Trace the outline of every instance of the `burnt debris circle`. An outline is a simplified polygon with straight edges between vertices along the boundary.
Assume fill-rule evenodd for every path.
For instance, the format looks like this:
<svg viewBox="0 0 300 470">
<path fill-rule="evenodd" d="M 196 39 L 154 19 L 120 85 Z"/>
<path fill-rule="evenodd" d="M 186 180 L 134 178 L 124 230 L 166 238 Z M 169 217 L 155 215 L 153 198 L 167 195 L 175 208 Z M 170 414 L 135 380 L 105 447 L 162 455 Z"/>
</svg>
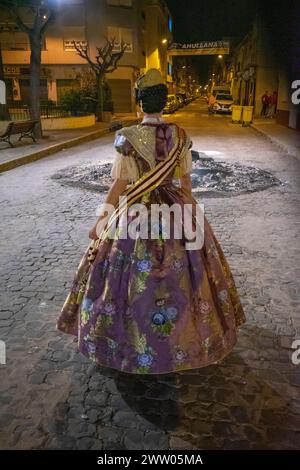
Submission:
<svg viewBox="0 0 300 470">
<path fill-rule="evenodd" d="M 193 192 L 196 196 L 217 197 L 225 197 L 263 190 L 275 185 L 281 185 L 281 181 L 268 171 L 251 166 L 246 166 L 236 162 L 229 162 L 217 161 L 203 152 L 192 151 L 193 163 L 193 168 L 191 174 Z M 112 179 L 110 175 L 111 163 L 95 164 L 86 164 L 68 167 L 63 169 L 52 175 L 52 179 L 56 180 L 63 185 L 68 185 L 98 192 L 104 192 L 108 190 L 112 183 Z"/>
</svg>

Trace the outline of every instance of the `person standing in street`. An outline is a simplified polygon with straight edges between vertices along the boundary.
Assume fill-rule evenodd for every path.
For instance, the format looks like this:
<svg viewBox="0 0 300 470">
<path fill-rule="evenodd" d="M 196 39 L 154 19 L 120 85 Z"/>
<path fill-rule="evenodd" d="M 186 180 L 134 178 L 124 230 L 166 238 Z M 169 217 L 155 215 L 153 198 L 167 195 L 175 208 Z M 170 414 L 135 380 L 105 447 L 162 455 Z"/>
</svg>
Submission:
<svg viewBox="0 0 300 470">
<path fill-rule="evenodd" d="M 269 103 L 269 98 L 268 91 L 265 91 L 265 94 L 263 95 L 261 100 L 262 102 L 261 116 L 264 117 L 266 117 L 267 116 Z"/>
<path fill-rule="evenodd" d="M 74 281 L 57 323 L 57 327 L 60 331 L 78 336 L 78 346 L 81 353 L 97 364 L 124 372 L 136 374 L 161 374 L 203 367 L 223 359 L 233 348 L 237 339 L 237 330 L 246 320 L 228 263 L 208 221 L 203 213 L 201 245 L 194 247 L 187 246 L 188 212 L 182 214 L 176 210 L 170 220 L 170 231 L 165 228 L 166 214 L 158 221 L 152 221 L 157 205 L 197 210 L 198 203 L 193 197 L 190 173 L 192 169 L 191 140 L 184 129 L 173 123 L 165 122 L 162 115 L 167 99 L 168 90 L 159 69 L 151 69 L 137 80 L 135 91 L 136 99 L 143 113 L 143 121 L 139 124 L 117 130 L 114 146 L 117 153 L 110 173 L 114 180 L 105 201 L 116 208 L 106 224 L 117 223 L 117 231 L 110 237 L 106 226 L 100 230 L 102 214 L 88 233 L 93 241 L 83 257 L 75 275 Z M 138 223 L 146 232 L 129 233 L 141 213 L 146 217 L 142 222 L 138 219 Z M 127 203 L 117 202 L 121 195 L 127 196 Z M 134 202 L 138 202 L 138 213 L 132 211 Z M 196 230 L 196 215 L 190 221 Z M 178 227 L 183 227 L 183 233 L 176 234 Z"/>
<path fill-rule="evenodd" d="M 273 91 L 273 93 L 269 98 L 268 112 L 267 117 L 272 118 L 274 118 L 275 114 L 276 114 L 277 104 L 278 95 L 277 91 Z"/>
<path fill-rule="evenodd" d="M 216 102 L 216 96 L 212 93 L 209 98 L 208 107 L 208 112 L 211 113 L 213 112 L 213 107 Z"/>
</svg>

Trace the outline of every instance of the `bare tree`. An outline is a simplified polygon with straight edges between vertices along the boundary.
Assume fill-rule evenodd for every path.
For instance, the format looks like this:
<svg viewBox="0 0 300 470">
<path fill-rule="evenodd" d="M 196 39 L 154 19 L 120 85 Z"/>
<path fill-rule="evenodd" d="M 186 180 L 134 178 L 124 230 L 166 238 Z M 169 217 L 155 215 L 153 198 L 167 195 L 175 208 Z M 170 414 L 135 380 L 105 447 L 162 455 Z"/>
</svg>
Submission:
<svg viewBox="0 0 300 470">
<path fill-rule="evenodd" d="M 46 30 L 56 17 L 57 11 L 57 4 L 56 0 L 0 0 L 0 7 L 4 8 L 8 11 L 19 28 L 28 35 L 30 46 L 30 100 L 31 118 L 39 123 L 35 128 L 35 134 L 37 138 L 42 136 L 40 116 L 40 86 L 41 64 L 41 59 L 42 43 Z"/>
<path fill-rule="evenodd" d="M 79 56 L 87 61 L 91 69 L 95 75 L 97 86 L 97 104 L 96 115 L 98 121 L 102 121 L 103 105 L 103 87 L 106 74 L 111 73 L 116 70 L 118 62 L 122 58 L 127 46 L 123 41 L 120 46 L 120 51 L 113 53 L 116 43 L 115 39 L 111 39 L 105 38 L 105 44 L 101 47 L 96 47 L 97 53 L 94 62 L 91 58 L 89 54 L 87 45 L 79 45 L 73 40 L 73 44 Z"/>
</svg>

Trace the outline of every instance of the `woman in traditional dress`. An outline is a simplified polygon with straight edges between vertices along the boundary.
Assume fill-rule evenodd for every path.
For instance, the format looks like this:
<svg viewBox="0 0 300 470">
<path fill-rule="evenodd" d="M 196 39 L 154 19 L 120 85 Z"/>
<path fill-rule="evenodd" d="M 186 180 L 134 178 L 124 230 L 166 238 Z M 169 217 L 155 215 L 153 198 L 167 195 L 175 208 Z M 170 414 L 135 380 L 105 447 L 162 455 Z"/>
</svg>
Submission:
<svg viewBox="0 0 300 470">
<path fill-rule="evenodd" d="M 106 203 L 114 205 L 115 210 L 99 233 L 97 228 L 106 215 L 101 215 L 88 235 L 93 241 L 86 251 L 77 270 L 73 284 L 62 310 L 57 326 L 59 330 L 77 336 L 79 349 L 83 354 L 100 365 L 130 373 L 141 374 L 158 374 L 199 368 L 220 360 L 230 352 L 235 344 L 237 328 L 246 320 L 228 264 L 208 222 L 204 216 L 204 242 L 200 248 L 194 249 L 187 248 L 186 237 L 177 238 L 172 230 L 166 235 L 161 220 L 156 228 L 156 237 L 145 238 L 140 235 L 125 238 L 119 236 L 122 217 L 126 214 L 126 229 L 138 215 L 129 212 L 134 203 L 140 203 L 149 213 L 154 204 L 178 205 L 183 208 L 187 203 L 196 210 L 198 202 L 192 197 L 190 173 L 192 167 L 191 142 L 185 131 L 174 124 L 167 124 L 161 116 L 167 99 L 167 88 L 158 69 L 151 69 L 136 82 L 136 98 L 144 114 L 141 124 L 123 128 L 117 132 L 115 141 L 116 155 L 111 172 L 114 182 L 106 198 Z M 126 196 L 127 206 L 120 202 L 119 196 Z M 109 228 L 113 226 L 112 221 L 117 228 L 112 237 Z M 150 217 L 149 229 L 154 229 Z M 184 226 L 182 217 L 179 222 Z"/>
</svg>

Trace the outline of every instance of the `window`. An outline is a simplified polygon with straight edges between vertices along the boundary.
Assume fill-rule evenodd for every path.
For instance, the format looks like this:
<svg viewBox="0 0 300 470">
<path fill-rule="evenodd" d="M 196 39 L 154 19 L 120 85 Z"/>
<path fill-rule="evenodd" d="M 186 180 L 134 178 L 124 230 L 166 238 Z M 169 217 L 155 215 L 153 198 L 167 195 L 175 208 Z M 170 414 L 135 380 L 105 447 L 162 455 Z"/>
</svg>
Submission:
<svg viewBox="0 0 300 470">
<path fill-rule="evenodd" d="M 69 4 L 63 6 L 60 15 L 60 23 L 67 27 L 76 27 L 80 26 L 84 27 L 85 23 L 85 8 L 83 4 Z"/>
<path fill-rule="evenodd" d="M 168 26 L 169 32 L 172 32 L 173 22 L 172 23 L 172 19 L 170 16 L 168 19 Z"/>
<path fill-rule="evenodd" d="M 111 39 L 115 39 L 115 46 L 113 50 L 115 52 L 117 52 L 121 50 L 121 44 L 122 42 L 126 44 L 126 48 L 125 52 L 133 52 L 133 33 L 132 29 L 113 27 L 108 26 L 108 37 L 111 41 Z"/>
<path fill-rule="evenodd" d="M 79 26 L 73 27 L 67 27 L 65 26 L 63 30 L 63 47 L 65 51 L 69 51 L 70 52 L 75 51 L 75 48 L 73 44 L 73 40 L 79 46 L 85 47 L 87 46 L 87 42 L 85 38 L 85 32 L 84 27 Z"/>
<path fill-rule="evenodd" d="M 117 6 L 132 7 L 132 0 L 107 0 L 107 4 L 113 6 Z"/>
</svg>

